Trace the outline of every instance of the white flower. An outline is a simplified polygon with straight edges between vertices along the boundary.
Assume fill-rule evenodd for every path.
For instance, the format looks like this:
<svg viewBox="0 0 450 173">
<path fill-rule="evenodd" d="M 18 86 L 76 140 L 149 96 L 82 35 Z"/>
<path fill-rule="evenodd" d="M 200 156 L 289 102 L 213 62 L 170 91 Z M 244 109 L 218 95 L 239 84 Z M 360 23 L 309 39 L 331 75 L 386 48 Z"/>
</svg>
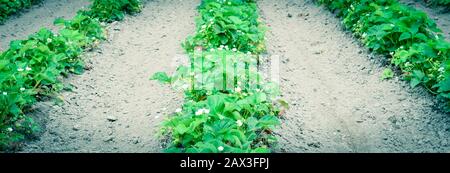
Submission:
<svg viewBox="0 0 450 173">
<path fill-rule="evenodd" d="M 400 49 L 403 49 L 404 47 L 405 46 L 400 46 Z"/>
<path fill-rule="evenodd" d="M 233 48 L 232 51 L 235 52 L 238 50 L 235 48 Z"/>
<path fill-rule="evenodd" d="M 219 146 L 218 149 L 219 151 L 223 151 L 224 149 L 224 147 L 223 146 Z"/>
<path fill-rule="evenodd" d="M 444 67 L 441 67 L 437 70 L 440 72 L 444 72 L 445 71 Z"/>
<path fill-rule="evenodd" d="M 182 84 L 182 89 L 186 90 L 187 88 L 188 90 L 189 86 L 188 84 L 184 84 L 183 86 Z"/>
<path fill-rule="evenodd" d="M 206 27 L 206 25 L 202 25 L 202 27 L 200 28 L 205 29 Z"/>
<path fill-rule="evenodd" d="M 31 71 L 33 69 L 27 66 L 25 69 L 27 71 Z"/>
<path fill-rule="evenodd" d="M 177 113 L 179 113 L 183 110 L 181 108 L 177 108 L 175 111 Z"/>
<path fill-rule="evenodd" d="M 365 38 L 367 35 L 367 33 L 363 33 L 362 37 Z"/>
<path fill-rule="evenodd" d="M 49 43 L 53 41 L 52 40 L 51 38 L 47 38 L 47 42 Z"/>
<path fill-rule="evenodd" d="M 203 109 L 200 109 L 196 111 L 195 114 L 195 115 L 199 116 L 197 115 L 202 115 L 203 113 Z"/>
<path fill-rule="evenodd" d="M 213 52 L 216 50 L 213 48 L 211 48 L 210 51 Z"/>
<path fill-rule="evenodd" d="M 210 110 L 208 109 L 203 108 L 198 110 L 195 112 L 195 115 L 200 116 L 198 115 L 209 114 L 210 112 Z"/>
<path fill-rule="evenodd" d="M 8 128 L 7 129 L 8 132 L 12 132 L 14 130 L 10 127 Z"/>
<path fill-rule="evenodd" d="M 243 124 L 244 123 L 240 120 L 237 120 L 236 123 L 238 127 L 242 126 Z"/>
<path fill-rule="evenodd" d="M 409 67 L 411 65 L 410 62 L 406 62 L 405 65 L 407 67 Z"/>
<path fill-rule="evenodd" d="M 234 89 L 236 90 L 235 91 L 239 93 L 240 92 L 243 90 L 239 87 L 238 87 Z"/>
<path fill-rule="evenodd" d="M 6 96 L 7 94 L 7 92 L 3 92 L 2 94 Z"/>
<path fill-rule="evenodd" d="M 21 72 L 25 70 L 23 68 L 19 68 L 18 67 L 17 71 Z"/>
<path fill-rule="evenodd" d="M 23 88 L 20 88 L 20 91 L 25 91 L 25 88 L 21 87 Z"/>
<path fill-rule="evenodd" d="M 220 48 L 224 48 L 225 46 L 224 45 L 220 45 L 219 49 Z"/>
<path fill-rule="evenodd" d="M 394 52 L 390 52 L 390 55 L 393 56 L 394 54 Z"/>
<path fill-rule="evenodd" d="M 225 48 L 227 51 L 229 49 L 228 45 L 226 45 Z"/>
</svg>

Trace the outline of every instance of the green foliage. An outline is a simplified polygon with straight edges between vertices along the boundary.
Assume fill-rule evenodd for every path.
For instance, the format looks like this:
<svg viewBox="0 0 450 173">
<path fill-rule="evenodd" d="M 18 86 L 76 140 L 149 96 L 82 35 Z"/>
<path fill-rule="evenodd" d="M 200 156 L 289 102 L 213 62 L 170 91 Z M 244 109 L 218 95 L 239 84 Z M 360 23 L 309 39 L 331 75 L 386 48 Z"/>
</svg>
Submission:
<svg viewBox="0 0 450 173">
<path fill-rule="evenodd" d="M 394 72 L 391 70 L 393 69 L 387 68 L 384 70 L 383 71 L 381 78 L 383 80 L 390 79 L 394 77 Z"/>
<path fill-rule="evenodd" d="M 445 40 L 440 29 L 436 26 L 435 22 L 431 19 L 423 12 L 399 3 L 397 0 L 339 0 L 335 1 L 327 0 L 319 0 L 320 3 L 324 4 L 333 11 L 337 11 L 337 14 L 343 18 L 344 25 L 360 38 L 366 46 L 374 51 L 385 55 L 391 58 L 391 62 L 402 70 L 406 80 L 409 80 L 412 87 L 422 85 L 431 92 L 445 98 L 449 98 L 450 92 L 446 89 L 447 83 L 450 79 L 450 68 L 448 60 L 450 57 L 450 43 Z"/>
<path fill-rule="evenodd" d="M 9 16 L 13 14 L 18 12 L 24 8 L 28 8 L 29 7 L 33 4 L 35 4 L 43 0 L 0 0 L 0 24 L 4 22 L 8 17 Z"/>
<path fill-rule="evenodd" d="M 171 84 L 174 88 L 186 92 L 186 102 L 178 112 L 163 123 L 163 134 L 170 135 L 171 144 L 167 147 L 167 152 L 263 152 L 268 152 L 271 145 L 275 143 L 276 139 L 271 133 L 274 127 L 279 124 L 278 115 L 280 111 L 278 107 L 273 104 L 273 100 L 278 96 L 279 92 L 277 85 L 261 82 L 262 77 L 258 72 L 256 58 L 252 55 L 223 50 L 216 50 L 202 53 L 196 52 L 190 54 L 190 66 L 179 66 L 177 70 L 170 78 L 167 74 L 159 72 L 154 75 L 152 79 Z M 218 147 L 224 147 L 224 151 L 219 151 Z"/>
<path fill-rule="evenodd" d="M 64 84 L 60 80 L 61 76 L 65 76 L 70 73 L 81 74 L 84 70 L 84 65 L 81 55 L 85 49 L 89 49 L 96 46 L 100 40 L 105 39 L 105 34 L 103 26 L 100 23 L 101 18 L 94 18 L 91 16 L 101 16 L 104 14 L 94 15 L 95 10 L 91 10 L 88 16 L 86 11 L 80 11 L 72 20 L 56 19 L 54 24 L 62 27 L 56 35 L 47 29 L 42 29 L 25 40 L 18 40 L 10 42 L 10 48 L 0 54 L 0 151 L 24 139 L 40 129 L 27 114 L 31 106 L 42 97 L 53 97 L 57 96 L 57 92 L 65 88 Z M 121 10 L 127 11 L 137 11 L 130 4 L 122 6 Z M 135 3 L 140 1 L 116 1 L 120 4 Z"/>
<path fill-rule="evenodd" d="M 450 0 L 424 0 L 428 3 L 427 4 L 435 6 L 443 6 L 447 8 L 448 9 L 450 9 Z"/>
<path fill-rule="evenodd" d="M 74 30 L 80 32 L 85 38 L 83 46 L 85 46 L 99 39 L 105 39 L 104 31 L 103 27 L 99 23 L 98 19 L 94 19 L 79 12 L 72 20 L 65 20 L 61 18 L 56 19 L 54 22 L 55 25 L 62 26 L 63 30 L 59 32 L 62 33 L 67 33 L 67 30 Z"/>
<path fill-rule="evenodd" d="M 257 89 L 257 87 L 261 87 L 262 77 L 257 71 L 257 62 L 255 56 L 238 52 L 222 50 L 217 50 L 210 52 L 199 52 L 189 54 L 191 64 L 188 66 L 179 66 L 172 78 L 172 86 L 179 89 L 189 89 L 185 86 L 193 87 L 192 89 L 201 89 L 211 91 L 215 91 L 219 90 L 222 92 L 228 92 L 238 87 L 243 90 L 250 89 Z"/>
<path fill-rule="evenodd" d="M 84 11 L 83 13 L 93 18 L 97 18 L 101 21 L 110 22 L 123 20 L 125 16 L 125 14 L 132 14 L 140 12 L 142 7 L 141 4 L 140 0 L 93 0 L 92 6 L 91 6 L 90 10 Z"/>
<path fill-rule="evenodd" d="M 248 2 L 241 0 L 230 0 L 226 1 L 222 0 L 204 0 L 199 7 L 200 17 L 196 19 L 197 27 L 196 35 L 188 37 L 183 46 L 188 52 L 192 52 L 196 47 L 200 47 L 205 50 L 208 50 L 212 48 L 229 49 L 230 50 L 235 49 L 244 52 L 260 53 L 265 50 L 264 39 L 264 29 L 260 24 L 258 17 L 258 11 L 255 2 Z"/>
<path fill-rule="evenodd" d="M 232 0 L 203 0 L 199 7 L 200 17 L 197 21 L 198 30 L 196 35 L 188 38 L 184 45 L 189 55 L 189 65 L 178 67 L 176 72 L 169 77 L 166 73 L 155 73 L 151 79 L 171 84 L 174 89 L 185 91 L 185 102 L 181 108 L 176 110 L 174 114 L 163 122 L 162 133 L 168 137 L 170 142 L 165 152 L 212 153 L 224 152 L 231 153 L 253 153 L 270 152 L 270 147 L 276 143 L 276 138 L 272 133 L 274 128 L 280 124 L 278 116 L 282 113 L 281 106 L 287 108 L 287 103 L 281 100 L 277 104 L 275 100 L 279 95 L 279 89 L 277 85 L 264 82 L 262 76 L 258 71 L 258 54 L 264 50 L 264 30 L 259 27 L 258 15 L 254 1 Z"/>
<path fill-rule="evenodd" d="M 272 134 L 272 128 L 280 123 L 277 117 L 278 113 L 262 91 L 257 93 L 231 93 L 229 94 L 219 93 L 207 96 L 204 100 L 198 101 L 191 100 L 184 104 L 182 110 L 168 120 L 164 122 L 163 132 L 171 135 L 171 143 L 167 150 L 168 152 L 235 152 L 239 153 L 248 152 L 259 152 L 263 151 L 268 152 L 269 145 L 275 142 L 275 138 Z M 224 147 L 223 151 L 218 148 Z"/>
<path fill-rule="evenodd" d="M 35 34 L 30 36 L 27 40 L 12 41 L 9 49 L 0 54 L 0 104 L 0 108 L 1 112 L 0 117 L 1 147 L 7 146 L 5 141 L 16 141 L 25 137 L 23 136 L 32 134 L 37 128 L 31 119 L 26 116 L 26 110 L 38 100 L 36 98 L 44 96 L 50 97 L 54 96 L 56 92 L 62 90 L 64 86 L 57 77 L 71 73 L 79 74 L 83 72 L 83 63 L 80 56 L 84 48 L 93 44 L 99 39 L 103 39 L 103 30 L 98 22 L 86 16 L 79 14 L 72 20 L 66 21 L 58 19 L 56 23 L 62 24 L 63 27 L 58 34 L 53 34 L 49 29 L 42 29 Z"/>
<path fill-rule="evenodd" d="M 152 80 L 156 80 L 162 83 L 170 83 L 172 79 L 167 74 L 163 72 L 158 72 L 154 74 L 150 79 Z"/>
</svg>

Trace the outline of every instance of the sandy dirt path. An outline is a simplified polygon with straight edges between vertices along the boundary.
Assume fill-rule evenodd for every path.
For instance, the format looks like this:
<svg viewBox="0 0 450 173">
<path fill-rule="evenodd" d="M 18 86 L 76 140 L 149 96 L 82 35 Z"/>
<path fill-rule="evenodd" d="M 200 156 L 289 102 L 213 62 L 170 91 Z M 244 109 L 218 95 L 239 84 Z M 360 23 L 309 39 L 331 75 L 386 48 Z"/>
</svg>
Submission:
<svg viewBox="0 0 450 173">
<path fill-rule="evenodd" d="M 172 112 L 181 104 L 182 94 L 173 92 L 170 88 L 148 79 L 152 74 L 158 71 L 172 71 L 176 68 L 173 63 L 173 58 L 178 54 L 185 54 L 180 44 L 188 35 L 194 33 L 194 18 L 199 0 L 184 1 L 180 0 L 154 0 L 146 3 L 142 12 L 135 17 L 127 17 L 125 21 L 116 23 L 111 25 L 109 43 L 103 43 L 97 51 L 87 54 L 88 67 L 93 68 L 81 76 L 73 76 L 67 81 L 76 87 L 73 92 L 64 92 L 65 104 L 61 106 L 56 106 L 52 103 L 40 103 L 37 107 L 36 116 L 41 118 L 41 122 L 46 126 L 40 139 L 30 142 L 24 147 L 23 152 L 161 152 L 160 143 L 156 135 L 159 126 L 165 114 Z"/>
<path fill-rule="evenodd" d="M 422 88 L 410 89 L 408 83 L 397 78 L 383 82 L 380 77 L 386 63 L 383 57 L 373 56 L 348 33 L 342 30 L 339 20 L 324 8 L 316 6 L 311 0 L 262 0 L 258 2 L 263 20 L 270 29 L 267 34 L 268 55 L 277 55 L 281 57 L 281 85 L 285 98 L 291 102 L 291 108 L 284 117 L 282 127 L 277 130 L 280 141 L 275 152 L 450 152 L 450 117 L 439 109 L 440 103 Z M 176 68 L 173 63 L 175 55 L 184 54 L 180 44 L 188 35 L 194 33 L 194 18 L 199 0 L 155 0 L 147 3 L 141 14 L 111 25 L 109 29 L 109 39 L 93 52 L 87 53 L 86 58 L 89 70 L 83 75 L 71 77 L 65 81 L 75 87 L 73 92 L 63 92 L 64 104 L 60 106 L 50 102 L 42 102 L 36 105 L 33 115 L 43 127 L 43 132 L 38 139 L 26 143 L 21 152 L 161 152 L 160 143 L 156 134 L 161 121 L 167 113 L 171 112 L 181 104 L 182 94 L 174 92 L 169 88 L 147 78 L 156 71 L 172 71 Z M 32 24 L 22 27 L 29 29 L 27 35 L 33 32 Z M 15 33 L 10 30 L 2 33 Z M 13 39 L 21 38 L 16 34 Z"/>
<path fill-rule="evenodd" d="M 58 27 L 54 26 L 53 23 L 56 18 L 61 17 L 69 19 L 76 15 L 76 12 L 81 9 L 89 6 L 90 2 L 89 0 L 44 0 L 38 4 L 33 6 L 29 9 L 26 9 L 18 14 L 16 14 L 7 19 L 7 21 L 2 25 L 0 25 L 0 51 L 6 50 L 9 46 L 10 41 L 15 40 L 22 39 L 26 39 L 29 35 L 39 31 L 39 29 L 43 27 L 48 28 L 54 31 L 57 31 Z"/>
<path fill-rule="evenodd" d="M 291 102 L 291 108 L 285 116 L 282 126 L 277 132 L 281 139 L 276 152 L 450 152 L 450 117 L 446 114 L 439 111 L 435 97 L 429 94 L 421 88 L 410 89 L 408 83 L 397 78 L 383 82 L 380 78 L 385 66 L 384 58 L 372 55 L 363 47 L 359 46 L 359 42 L 348 33 L 344 32 L 339 19 L 325 9 L 316 5 L 311 0 L 260 0 L 259 5 L 263 19 L 270 28 L 266 35 L 269 55 L 278 55 L 281 59 L 281 84 L 284 97 Z"/>
</svg>

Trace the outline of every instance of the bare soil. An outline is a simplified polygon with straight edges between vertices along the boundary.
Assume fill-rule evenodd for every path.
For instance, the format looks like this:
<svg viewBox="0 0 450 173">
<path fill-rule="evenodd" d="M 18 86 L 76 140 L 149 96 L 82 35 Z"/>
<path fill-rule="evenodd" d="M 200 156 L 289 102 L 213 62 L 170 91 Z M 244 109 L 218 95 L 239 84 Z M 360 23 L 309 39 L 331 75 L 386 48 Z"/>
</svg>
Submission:
<svg viewBox="0 0 450 173">
<path fill-rule="evenodd" d="M 263 19 L 271 30 L 266 34 L 269 56 L 278 55 L 281 59 L 280 73 L 282 90 L 285 98 L 291 102 L 291 108 L 285 116 L 282 126 L 278 131 L 280 141 L 277 152 L 450 152 L 450 117 L 439 109 L 440 103 L 424 89 L 419 87 L 411 89 L 408 83 L 401 80 L 400 76 L 388 81 L 380 79 L 382 72 L 386 66 L 385 58 L 373 55 L 360 45 L 358 41 L 348 33 L 344 31 L 339 19 L 324 8 L 318 6 L 309 0 L 260 0 L 259 5 Z"/>
<path fill-rule="evenodd" d="M 42 121 L 45 126 L 44 132 L 39 139 L 27 143 L 22 152 L 162 152 L 161 145 L 158 135 L 159 125 L 164 117 L 181 105 L 182 93 L 176 93 L 169 88 L 149 79 L 152 74 L 159 71 L 174 71 L 176 67 L 173 61 L 176 56 L 185 53 L 180 45 L 187 35 L 194 33 L 194 18 L 199 1 L 161 0 L 146 2 L 144 10 L 136 17 L 127 17 L 125 21 L 112 24 L 108 30 L 110 34 L 108 42 L 103 44 L 96 50 L 88 54 L 86 58 L 91 69 L 81 76 L 73 76 L 66 81 L 75 86 L 74 92 L 64 92 L 65 104 L 60 107 L 50 102 L 38 104 L 36 117 L 45 117 Z"/>
<path fill-rule="evenodd" d="M 24 10 L 8 18 L 6 22 L 2 25 L 0 25 L 0 51 L 6 50 L 9 46 L 10 41 L 15 40 L 22 39 L 26 39 L 29 35 L 34 33 L 38 31 L 44 27 L 56 31 L 58 30 L 58 27 L 54 26 L 53 23 L 55 19 L 61 17 L 67 19 L 69 19 L 76 15 L 77 11 L 90 5 L 90 0 L 43 0 L 41 3 L 34 5 L 30 8 Z"/>
<path fill-rule="evenodd" d="M 283 117 L 282 125 L 276 132 L 280 141 L 275 150 L 277 152 L 450 152 L 450 116 L 442 111 L 442 103 L 421 87 L 413 88 L 398 75 L 392 80 L 380 80 L 382 72 L 389 64 L 384 57 L 374 55 L 365 48 L 342 27 L 338 18 L 322 7 L 316 5 L 310 0 L 258 0 L 262 18 L 269 29 L 267 35 L 268 56 L 279 56 L 281 61 L 280 66 L 280 80 L 284 98 L 290 102 L 291 107 Z M 174 92 L 168 87 L 148 79 L 152 74 L 159 71 L 175 71 L 174 57 L 185 54 L 180 44 L 186 37 L 194 32 L 194 20 L 199 0 L 153 0 L 146 3 L 142 13 L 110 25 L 108 40 L 93 51 L 85 54 L 88 70 L 84 75 L 72 75 L 64 81 L 74 86 L 73 92 L 63 92 L 64 104 L 58 105 L 50 101 L 37 103 L 33 115 L 43 128 L 37 139 L 26 142 L 20 152 L 161 152 L 161 142 L 157 136 L 160 123 L 166 116 L 181 105 L 182 93 Z M 42 4 L 9 19 L 4 25 L 0 25 L 1 50 L 6 49 L 10 40 L 21 39 L 43 27 L 55 29 L 51 23 L 57 17 L 70 18 L 79 9 L 89 4 L 88 0 L 76 1 L 45 0 Z M 430 8 L 422 6 L 446 33 L 448 40 L 450 15 L 442 14 Z"/>
</svg>

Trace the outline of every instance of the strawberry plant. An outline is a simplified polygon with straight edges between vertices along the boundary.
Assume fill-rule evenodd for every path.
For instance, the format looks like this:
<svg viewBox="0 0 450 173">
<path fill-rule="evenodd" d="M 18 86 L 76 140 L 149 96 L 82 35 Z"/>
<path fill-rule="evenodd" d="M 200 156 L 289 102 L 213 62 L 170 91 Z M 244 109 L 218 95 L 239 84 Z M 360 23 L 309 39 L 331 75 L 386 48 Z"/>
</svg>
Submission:
<svg viewBox="0 0 450 173">
<path fill-rule="evenodd" d="M 97 40 L 101 39 L 105 39 L 103 27 L 100 24 L 98 19 L 94 18 L 90 18 L 90 17 L 85 15 L 80 12 L 78 12 L 78 14 L 71 20 L 65 20 L 61 18 L 56 19 L 54 22 L 55 25 L 63 27 L 63 31 L 59 31 L 62 32 L 67 32 L 67 30 L 74 30 L 79 32 L 86 38 L 83 42 L 82 46 L 86 47 L 93 43 Z"/>
<path fill-rule="evenodd" d="M 390 79 L 394 77 L 394 72 L 391 70 L 393 69 L 387 68 L 385 70 L 384 68 L 381 78 L 383 80 Z"/>
<path fill-rule="evenodd" d="M 47 29 L 42 29 L 25 40 L 18 40 L 10 42 L 10 48 L 0 54 L 0 149 L 8 148 L 11 144 L 19 142 L 40 129 L 27 114 L 28 114 L 32 105 L 44 97 L 56 98 L 57 92 L 65 88 L 60 79 L 70 73 L 81 74 L 84 69 L 84 65 L 81 55 L 85 49 L 89 49 L 96 46 L 100 40 L 105 39 L 104 29 L 100 22 L 101 19 L 86 15 L 85 11 L 79 11 L 77 15 L 70 20 L 56 19 L 54 23 L 62 27 L 57 34 Z M 132 10 L 127 7 L 123 10 Z"/>
<path fill-rule="evenodd" d="M 232 93 L 228 94 L 220 93 L 207 96 L 204 100 L 198 101 L 191 101 L 184 104 L 182 109 L 174 116 L 163 123 L 163 132 L 171 135 L 171 143 L 166 152 L 236 152 L 240 153 L 245 152 L 270 152 L 268 146 L 276 141 L 271 131 L 273 127 L 279 124 L 277 113 L 273 108 L 272 104 L 263 92 L 245 95 L 242 93 Z"/>
<path fill-rule="evenodd" d="M 251 90 L 260 89 L 262 86 L 262 76 L 258 73 L 257 60 L 254 55 L 231 51 L 221 50 L 214 50 L 211 52 L 196 52 L 190 54 L 190 60 L 191 64 L 188 66 L 180 66 L 171 78 L 169 79 L 173 87 L 182 90 L 190 89 L 197 90 L 206 90 L 214 92 L 218 91 L 221 92 L 232 92 L 237 87 L 241 88 L 241 90 Z"/>
<path fill-rule="evenodd" d="M 230 50 L 235 49 L 244 52 L 250 52 L 259 53 L 265 51 L 264 38 L 264 28 L 259 24 L 257 7 L 255 3 L 248 3 L 247 1 L 239 0 L 230 0 L 226 1 L 222 0 L 218 1 L 214 0 L 203 1 L 199 7 L 200 17 L 196 19 L 197 21 L 197 33 L 193 36 L 188 37 L 183 47 L 189 52 L 193 51 L 196 47 L 200 46 L 207 50 L 213 48 L 228 49 Z"/>
<path fill-rule="evenodd" d="M 41 0 L 0 0 L 0 24 L 4 22 L 7 18 L 9 16 L 20 11 L 21 10 L 29 7 L 33 4 L 35 4 L 41 2 Z"/>
<path fill-rule="evenodd" d="M 174 88 L 185 92 L 187 102 L 171 117 L 163 123 L 163 134 L 170 135 L 170 144 L 167 149 L 168 152 L 268 152 L 270 147 L 276 140 L 272 133 L 273 127 L 279 124 L 278 116 L 281 111 L 273 101 L 278 95 L 279 91 L 274 84 L 261 82 L 262 76 L 258 73 L 256 60 L 254 56 L 237 52 L 221 50 L 215 50 L 211 52 L 197 53 L 190 54 L 190 65 L 178 67 L 177 71 L 170 77 L 164 73 L 157 73 L 151 78 L 159 81 L 172 84 Z M 224 147 L 222 151 L 218 151 L 217 147 Z"/>
<path fill-rule="evenodd" d="M 86 15 L 90 16 L 90 17 L 99 19 L 100 21 L 104 21 L 108 22 L 124 20 L 125 14 L 131 14 L 140 12 L 141 8 L 141 4 L 140 0 L 93 0 L 93 2 L 90 9 L 86 11 L 82 12 Z"/>
<path fill-rule="evenodd" d="M 37 33 L 32 35 L 26 40 L 15 41 L 11 42 L 10 48 L 0 55 L 0 73 L 2 77 L 0 79 L 0 90 L 2 94 L 0 98 L 1 105 L 0 128 L 2 132 L 2 146 L 5 145 L 5 140 L 8 136 L 12 138 L 23 139 L 25 135 L 31 134 L 37 129 L 34 124 L 30 123 L 32 120 L 25 116 L 29 107 L 40 98 L 44 96 L 50 97 L 54 96 L 56 92 L 61 90 L 65 87 L 60 81 L 58 77 L 62 74 L 73 73 L 81 73 L 83 69 L 83 63 L 79 56 L 83 52 L 83 47 L 90 43 L 86 40 L 93 40 L 87 38 L 81 31 L 66 29 L 62 29 L 59 35 L 55 35 L 50 31 L 46 29 L 42 29 Z M 26 126 L 20 122 L 27 122 Z"/>
<path fill-rule="evenodd" d="M 425 13 L 416 9 L 401 4 L 395 0 L 355 0 L 357 1 L 343 0 L 334 1 L 328 0 L 319 0 L 320 3 L 325 4 L 331 11 L 338 11 L 338 15 L 342 17 L 345 27 L 351 30 L 367 47 L 376 52 L 385 55 L 390 58 L 392 63 L 401 69 L 406 79 L 410 81 L 411 87 L 422 85 L 432 93 L 448 99 L 450 90 L 449 77 L 447 71 L 449 71 L 448 60 L 450 57 L 450 44 L 444 38 L 441 31 L 437 26 L 433 20 L 428 17 Z"/>
<path fill-rule="evenodd" d="M 224 152 L 243 153 L 270 152 L 270 147 L 276 143 L 276 138 L 273 133 L 273 129 L 280 123 L 281 106 L 288 107 L 284 101 L 275 102 L 279 94 L 279 89 L 275 84 L 264 82 L 263 78 L 258 69 L 258 54 L 264 50 L 264 29 L 259 26 L 258 15 L 254 1 L 234 0 L 203 0 L 199 8 L 200 16 L 197 20 L 197 32 L 193 37 L 189 37 L 183 45 L 189 55 L 189 65 L 178 67 L 176 72 L 170 76 L 162 72 L 155 73 L 151 79 L 170 84 L 176 89 L 185 92 L 185 103 L 163 122 L 162 134 L 166 136 L 169 142 L 165 152 L 196 152 L 219 153 Z"/>
<path fill-rule="evenodd" d="M 428 5 L 439 6 L 443 6 L 450 10 L 450 0 L 425 0 L 425 3 L 426 1 Z"/>
</svg>

